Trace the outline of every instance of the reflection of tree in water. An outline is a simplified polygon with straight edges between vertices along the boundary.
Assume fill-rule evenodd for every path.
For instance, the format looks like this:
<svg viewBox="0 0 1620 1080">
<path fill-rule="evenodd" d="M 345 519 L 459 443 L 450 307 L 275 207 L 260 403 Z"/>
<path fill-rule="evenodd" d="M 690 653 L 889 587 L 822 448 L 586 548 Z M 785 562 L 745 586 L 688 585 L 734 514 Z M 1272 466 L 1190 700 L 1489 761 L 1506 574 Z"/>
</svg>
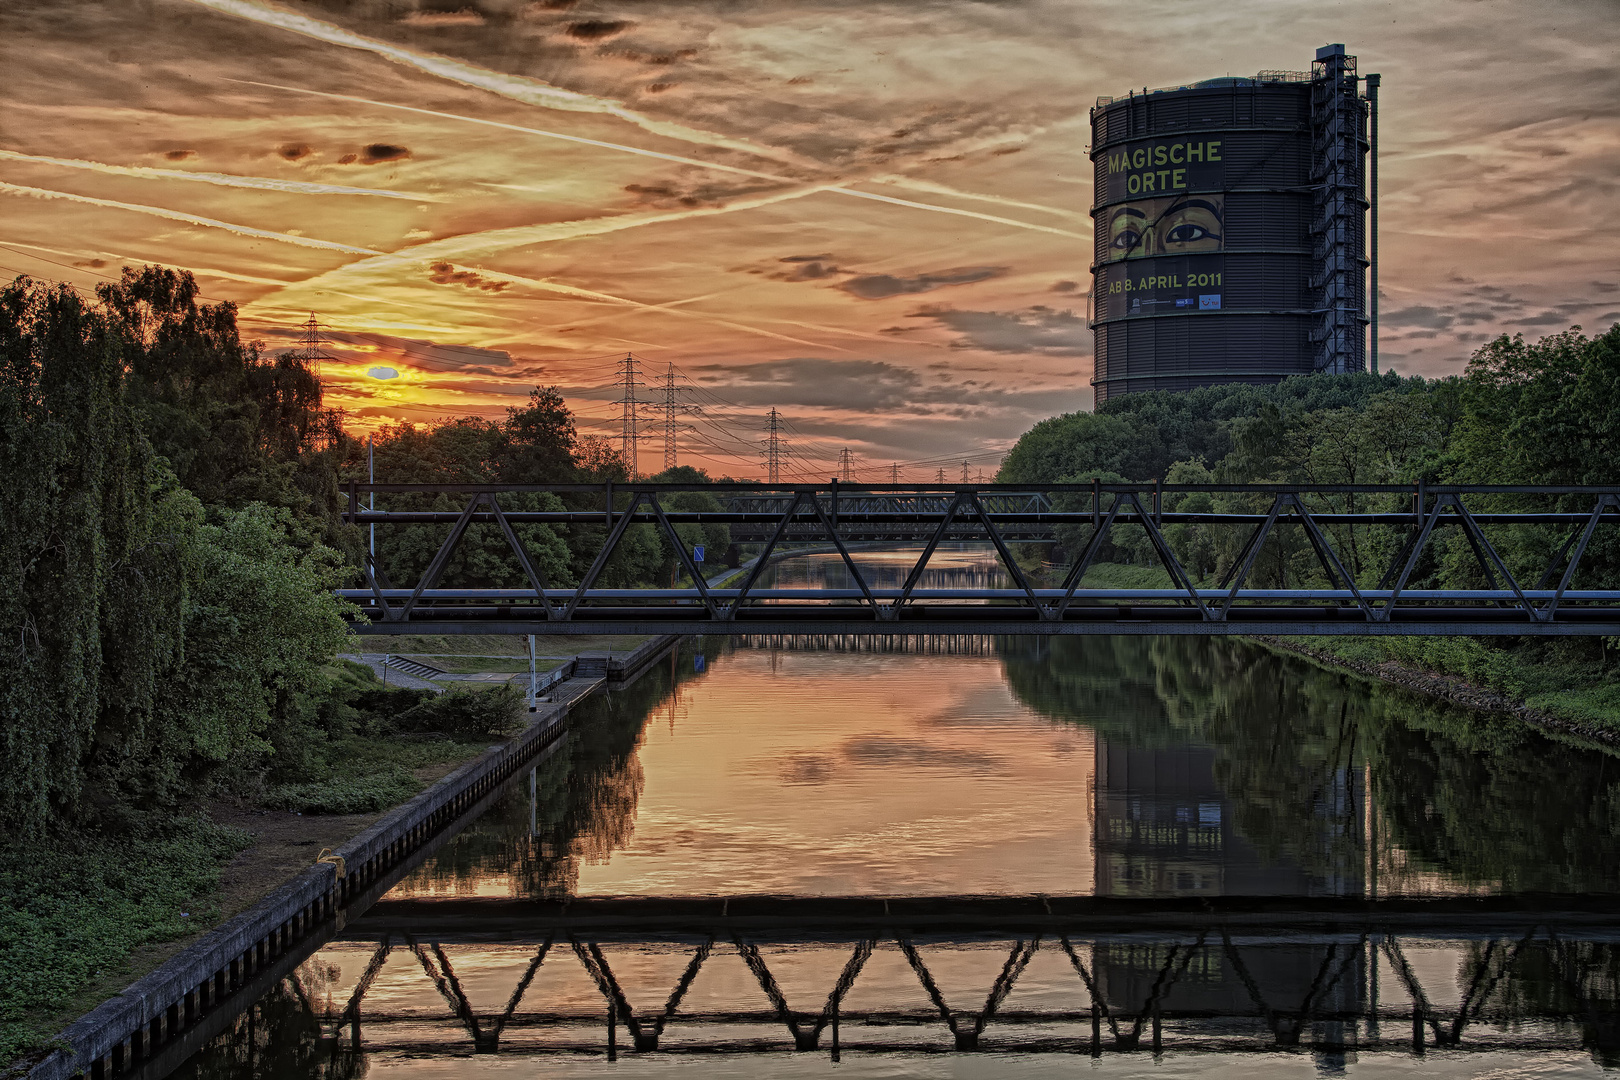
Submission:
<svg viewBox="0 0 1620 1080">
<path fill-rule="evenodd" d="M 526 897 L 569 896 L 576 887 L 580 864 L 603 864 L 632 838 L 644 776 L 636 751 L 645 723 L 683 681 L 694 677 L 693 657 L 698 651 L 712 657 L 723 647 L 723 638 L 683 644 L 674 657 L 652 668 L 626 688 L 595 696 L 574 709 L 567 733 L 548 757 L 536 763 L 533 803 L 527 781 L 521 775 L 483 816 L 448 842 L 412 876 L 411 886 L 434 892 L 469 893 L 481 878 L 509 876 L 514 895 Z"/>
<path fill-rule="evenodd" d="M 1197 732 L 1177 729 L 1156 684 L 1156 667 L 1150 652 L 1151 638 L 1119 636 L 1078 636 L 1070 637 L 1008 637 L 996 639 L 1010 686 L 1022 701 L 1037 712 L 1057 720 L 1079 722 L 1105 736 L 1135 747 L 1156 748 L 1182 744 L 1195 736 Z"/>
<path fill-rule="evenodd" d="M 1402 848 L 1415 863 L 1466 883 L 1516 891 L 1620 892 L 1620 764 L 1607 753 L 1568 746 L 1541 735 L 1515 721 L 1441 709 L 1407 695 L 1387 695 L 1375 716 L 1367 745 L 1381 810 L 1393 844 Z"/>
<path fill-rule="evenodd" d="M 345 1035 L 325 1036 L 317 1016 L 332 1010 L 329 988 L 339 978 L 337 969 L 316 959 L 303 963 L 292 975 L 281 981 L 173 1073 L 174 1080 L 297 1080 L 318 1076 L 332 1080 L 353 1080 L 366 1074 L 368 1061 Z"/>
<path fill-rule="evenodd" d="M 1215 749 L 1215 770 L 1240 833 L 1270 858 L 1287 857 L 1314 874 L 1353 865 L 1364 852 L 1356 770 L 1370 765 L 1383 889 L 1420 885 L 1423 874 L 1439 874 L 1454 885 L 1517 891 L 1620 891 L 1620 764 L 1605 753 L 1560 744 L 1512 720 L 1475 715 L 1393 687 L 1365 683 L 1237 640 L 1187 637 L 1073 638 L 1009 638 L 999 641 L 1009 685 L 1028 706 L 1056 720 L 1079 722 L 1124 745 L 1152 749 L 1199 742 Z"/>
<path fill-rule="evenodd" d="M 1605 1068 L 1620 1068 L 1620 946 L 1605 942 L 1559 940 L 1511 951 L 1505 942 L 1494 943 L 1497 965 L 1505 973 L 1486 1000 L 1485 1009 L 1516 1017 L 1573 1015 L 1581 1023 L 1584 1045 L 1592 1050 L 1594 1059 Z M 1482 954 L 1494 947 L 1488 943 L 1470 943 L 1471 956 L 1487 963 L 1493 958 Z"/>
</svg>

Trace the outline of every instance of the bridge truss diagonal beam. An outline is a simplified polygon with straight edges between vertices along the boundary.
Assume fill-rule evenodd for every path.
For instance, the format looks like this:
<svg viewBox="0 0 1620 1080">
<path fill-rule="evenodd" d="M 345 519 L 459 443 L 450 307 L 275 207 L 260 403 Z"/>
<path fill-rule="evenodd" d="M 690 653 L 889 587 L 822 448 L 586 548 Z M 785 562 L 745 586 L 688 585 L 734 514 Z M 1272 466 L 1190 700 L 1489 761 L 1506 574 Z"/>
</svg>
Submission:
<svg viewBox="0 0 1620 1080">
<path fill-rule="evenodd" d="M 352 626 L 360 633 L 699 634 L 816 633 L 887 635 L 982 634 L 1462 634 L 1560 636 L 1620 636 L 1620 571 L 1605 562 L 1590 568 L 1597 530 L 1620 524 L 1620 487 L 1373 485 L 1053 485 L 1035 492 L 994 485 L 663 485 L 637 482 L 595 485 L 348 485 L 348 522 L 445 530 L 425 564 L 407 569 L 415 584 L 395 589 L 380 559 L 368 555 L 358 570 L 364 587 L 338 590 L 356 608 Z M 564 531 L 607 526 L 577 584 L 552 587 L 517 526 L 537 524 Z M 644 525 L 673 551 L 677 585 L 603 588 L 602 579 L 632 529 Z M 440 586 L 473 525 L 494 524 L 517 567 L 511 584 Z M 1168 580 L 1167 587 L 1129 588 L 1086 584 L 1122 528 L 1139 529 Z M 829 544 L 855 586 L 762 587 L 770 564 L 816 544 Z M 985 543 L 1011 587 L 939 585 L 928 580 L 942 544 Z M 690 524 L 730 528 L 740 585 L 708 580 L 679 529 Z M 919 552 L 898 586 L 882 586 L 863 565 L 857 544 Z M 1485 587 L 1435 585 L 1442 533 L 1474 568 Z M 1192 536 L 1241 536 L 1237 545 L 1194 577 L 1181 549 Z M 463 496 L 461 508 L 361 510 L 361 491 L 420 505 L 428 498 Z M 1033 544 L 1073 553 L 1052 569 L 1052 588 L 1026 570 Z M 1293 584 L 1272 567 L 1287 549 L 1300 552 L 1315 569 Z M 504 495 L 550 491 L 565 509 L 514 510 Z M 702 492 L 712 510 L 671 509 L 667 499 L 682 492 Z M 1382 576 L 1364 563 L 1392 551 Z M 1187 496 L 1209 496 L 1194 510 Z"/>
</svg>

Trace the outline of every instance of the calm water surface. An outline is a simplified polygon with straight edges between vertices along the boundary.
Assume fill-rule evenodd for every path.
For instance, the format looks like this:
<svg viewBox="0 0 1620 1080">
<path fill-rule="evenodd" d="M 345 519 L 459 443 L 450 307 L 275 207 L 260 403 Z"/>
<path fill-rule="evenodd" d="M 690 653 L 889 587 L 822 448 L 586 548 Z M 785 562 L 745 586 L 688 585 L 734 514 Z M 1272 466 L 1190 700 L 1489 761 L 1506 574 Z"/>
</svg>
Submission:
<svg viewBox="0 0 1620 1080">
<path fill-rule="evenodd" d="M 1620 763 L 1607 756 L 1225 639 L 1081 638 L 927 640 L 751 639 L 692 641 L 631 687 L 586 704 L 556 751 L 397 887 L 389 898 L 538 899 L 617 896 L 873 896 L 1354 897 L 1620 893 Z M 360 918 L 180 1071 L 197 1078 L 401 1075 L 1033 1077 L 1082 1073 L 1104 1076 L 1587 1076 L 1617 1064 L 1620 951 L 1566 926 L 1495 938 L 1469 933 L 1344 940 L 1020 940 L 994 934 L 872 942 L 708 939 L 703 933 L 603 942 L 459 927 L 385 938 Z M 1163 1053 L 1152 1054 L 1145 1025 L 1138 1052 L 1075 1053 L 1074 1039 L 1090 1037 L 1093 991 L 1128 1034 L 1135 1018 L 1164 1012 Z M 840 1050 L 795 1053 L 779 1005 L 808 1029 L 842 985 Z M 1004 586 L 991 554 L 945 551 L 929 584 Z M 635 1053 L 624 1016 L 615 1011 L 616 1060 L 608 1060 L 607 977 L 647 1032 L 667 1012 L 660 1053 Z M 779 585 L 848 582 L 835 555 L 794 560 L 773 572 Z M 859 555 L 868 581 L 899 584 L 910 564 L 907 555 Z M 940 1005 L 965 1029 L 985 1013 L 980 1053 L 955 1053 Z M 1423 1054 L 1413 1053 L 1409 1019 L 1414 999 L 1425 1009 Z M 1298 1018 L 1300 1049 L 1265 1035 L 1289 1029 L 1282 1013 Z"/>
</svg>

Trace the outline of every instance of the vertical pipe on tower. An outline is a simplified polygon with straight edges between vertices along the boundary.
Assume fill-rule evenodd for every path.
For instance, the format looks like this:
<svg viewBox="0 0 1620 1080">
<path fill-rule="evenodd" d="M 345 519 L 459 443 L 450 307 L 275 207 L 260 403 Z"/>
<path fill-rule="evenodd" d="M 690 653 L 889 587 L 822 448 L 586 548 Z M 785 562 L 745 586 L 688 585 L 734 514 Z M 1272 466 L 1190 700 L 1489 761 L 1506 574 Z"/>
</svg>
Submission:
<svg viewBox="0 0 1620 1080">
<path fill-rule="evenodd" d="M 1370 343 L 1369 348 L 1370 370 L 1373 375 L 1378 375 L 1378 309 L 1379 301 L 1378 278 L 1378 93 L 1382 75 L 1370 72 L 1366 77 L 1367 97 L 1369 108 L 1369 140 L 1370 162 L 1369 191 L 1369 259 L 1370 293 L 1369 297 Z"/>
</svg>

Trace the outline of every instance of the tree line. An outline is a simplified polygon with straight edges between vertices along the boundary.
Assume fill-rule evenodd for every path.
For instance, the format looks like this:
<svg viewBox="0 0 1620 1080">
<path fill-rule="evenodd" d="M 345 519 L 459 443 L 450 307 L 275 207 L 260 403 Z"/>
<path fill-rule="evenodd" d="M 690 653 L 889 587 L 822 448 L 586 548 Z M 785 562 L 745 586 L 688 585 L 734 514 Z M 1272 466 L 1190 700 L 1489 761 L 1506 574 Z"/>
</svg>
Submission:
<svg viewBox="0 0 1620 1080">
<path fill-rule="evenodd" d="M 1004 462 L 997 479 L 1008 484 L 1162 481 L 1168 484 L 1264 483 L 1406 485 L 1418 483 L 1582 485 L 1616 484 L 1614 453 L 1620 431 L 1620 329 L 1620 324 L 1592 339 L 1575 329 L 1534 342 L 1503 336 L 1478 349 L 1460 376 L 1434 380 L 1362 374 L 1295 377 L 1274 385 L 1227 384 L 1185 392 L 1133 394 L 1108 401 L 1093 413 L 1078 412 L 1043 420 L 1022 436 Z M 1194 578 L 1219 579 L 1238 557 L 1247 535 L 1245 529 L 1168 526 L 1166 538 Z M 1406 538 L 1402 529 L 1337 526 L 1329 528 L 1336 549 L 1360 585 L 1375 585 Z M 1255 584 L 1327 584 L 1322 567 L 1301 530 L 1274 531 L 1255 568 Z M 1536 576 L 1567 538 L 1568 528 L 1525 526 L 1494 531 L 1491 539 L 1514 574 Z M 1484 573 L 1463 536 L 1444 537 L 1417 568 L 1413 586 L 1487 587 Z M 1270 498 L 1245 494 L 1183 493 L 1166 496 L 1165 510 L 1266 512 Z M 1577 579 L 1587 582 L 1620 580 L 1620 536 L 1599 529 Z M 1411 494 L 1312 495 L 1316 508 L 1346 512 L 1410 510 Z M 1471 507 L 1590 511 L 1590 498 L 1499 495 Z M 1155 562 L 1147 541 L 1121 528 L 1104 556 L 1123 562 Z M 1063 533 L 1061 558 L 1090 539 L 1088 526 Z M 1068 500 L 1089 508 L 1089 495 Z"/>
<path fill-rule="evenodd" d="M 324 404 L 319 378 L 295 351 L 274 354 L 240 337 L 234 304 L 202 302 L 192 274 L 145 266 L 82 296 L 69 286 L 20 277 L 0 289 L 0 570 L 0 622 L 10 646 L 8 678 L 0 683 L 0 824 L 15 830 L 106 825 L 151 810 L 172 809 L 206 792 L 294 777 L 310 746 L 354 723 L 353 695 L 327 666 L 348 641 L 346 607 L 332 589 L 362 583 L 366 534 L 342 520 L 345 482 L 367 479 L 367 444 L 345 430 L 345 416 Z M 540 387 L 499 421 L 471 418 L 384 427 L 374 438 L 378 480 L 398 482 L 579 482 L 626 478 L 623 462 L 603 441 L 581 436 L 556 390 Z M 553 584 L 574 584 L 601 542 L 602 527 L 524 525 L 518 530 Z M 527 582 L 495 526 L 474 525 L 441 583 L 521 587 Z M 678 560 L 671 542 L 647 525 L 631 529 L 604 580 L 609 584 L 671 582 Z M 414 582 L 450 526 L 379 527 L 377 560 L 399 581 Z M 461 508 L 450 496 L 385 497 L 386 509 Z M 681 539 L 725 551 L 729 540 L 722 527 L 681 526 Z M 569 500 L 540 494 L 511 497 L 507 509 L 561 508 Z M 670 509 L 715 509 L 712 498 L 696 492 L 669 500 Z M 684 468 L 664 479 L 703 484 L 703 473 Z"/>
</svg>

